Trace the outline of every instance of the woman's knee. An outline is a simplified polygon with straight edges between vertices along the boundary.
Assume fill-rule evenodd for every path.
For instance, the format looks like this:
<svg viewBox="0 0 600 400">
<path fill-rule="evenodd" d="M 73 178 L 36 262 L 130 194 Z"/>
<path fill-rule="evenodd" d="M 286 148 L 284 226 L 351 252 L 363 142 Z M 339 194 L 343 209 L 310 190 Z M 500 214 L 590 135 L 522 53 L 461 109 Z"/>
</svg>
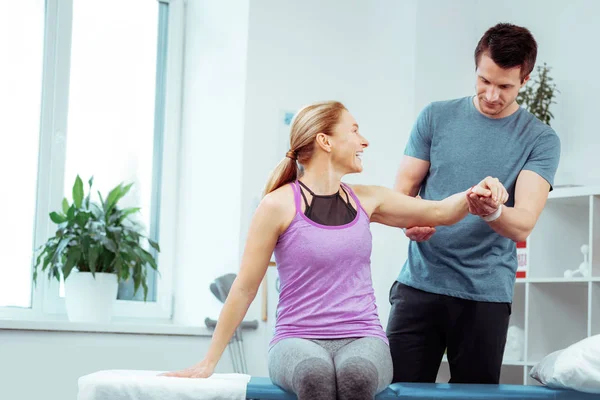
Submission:
<svg viewBox="0 0 600 400">
<path fill-rule="evenodd" d="M 293 386 L 294 390 L 298 396 L 299 400 L 303 399 L 328 400 L 336 398 L 336 389 L 335 370 L 333 364 L 325 361 L 319 358 L 313 358 L 304 360 L 297 365 L 294 371 L 293 378 Z"/>
<path fill-rule="evenodd" d="M 361 357 L 353 357 L 346 360 L 340 365 L 336 366 L 336 375 L 338 394 L 340 400 L 361 399 L 359 400 L 372 399 L 377 392 L 379 378 L 376 366 L 370 361 Z"/>
</svg>

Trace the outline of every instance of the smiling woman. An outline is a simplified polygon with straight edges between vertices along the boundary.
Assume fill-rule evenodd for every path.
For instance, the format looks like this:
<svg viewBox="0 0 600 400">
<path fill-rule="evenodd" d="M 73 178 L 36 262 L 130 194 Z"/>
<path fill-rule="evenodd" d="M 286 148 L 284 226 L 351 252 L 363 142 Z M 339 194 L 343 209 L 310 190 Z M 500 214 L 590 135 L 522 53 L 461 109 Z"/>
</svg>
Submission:
<svg viewBox="0 0 600 400">
<path fill-rule="evenodd" d="M 275 333 L 270 343 L 269 368 L 271 379 L 281 387 L 298 395 L 298 400 L 319 398 L 325 394 L 341 398 L 371 398 L 391 382 L 393 369 L 387 338 L 379 320 L 371 277 L 370 263 L 372 244 L 370 222 L 402 227 L 424 224 L 430 226 L 454 224 L 468 214 L 467 194 L 472 193 L 485 197 L 505 198 L 495 180 L 489 179 L 441 201 L 427 201 L 403 195 L 386 188 L 375 186 L 350 186 L 342 182 L 343 176 L 363 171 L 361 155 L 369 143 L 359 130 L 358 122 L 341 102 L 329 101 L 311 104 L 301 109 L 291 122 L 290 149 L 269 178 L 263 199 L 252 220 L 239 274 L 233 284 L 218 321 L 209 351 L 201 362 L 189 368 L 165 375 L 181 377 L 206 377 L 211 375 L 233 334 L 254 299 L 274 253 L 280 281 L 280 293 L 277 307 Z"/>
</svg>

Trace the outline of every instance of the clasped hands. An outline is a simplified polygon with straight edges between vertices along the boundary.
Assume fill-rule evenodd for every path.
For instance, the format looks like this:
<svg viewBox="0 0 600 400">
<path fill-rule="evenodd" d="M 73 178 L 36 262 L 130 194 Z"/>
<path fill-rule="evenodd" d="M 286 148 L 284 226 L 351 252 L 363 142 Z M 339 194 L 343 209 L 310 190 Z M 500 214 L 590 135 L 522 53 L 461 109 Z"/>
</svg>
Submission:
<svg viewBox="0 0 600 400">
<path fill-rule="evenodd" d="M 499 211 L 499 209 L 508 199 L 508 192 L 498 179 L 488 176 L 477 185 L 468 190 L 466 194 L 469 210 L 470 213 L 481 217 L 485 220 Z"/>
<path fill-rule="evenodd" d="M 498 179 L 488 176 L 477 185 L 466 191 L 466 195 L 470 214 L 479 216 L 485 219 L 490 219 L 496 217 L 500 207 L 508 200 L 508 194 L 505 188 Z M 429 240 L 436 231 L 435 227 L 413 227 L 406 229 L 405 234 L 410 240 L 420 242 Z"/>
</svg>

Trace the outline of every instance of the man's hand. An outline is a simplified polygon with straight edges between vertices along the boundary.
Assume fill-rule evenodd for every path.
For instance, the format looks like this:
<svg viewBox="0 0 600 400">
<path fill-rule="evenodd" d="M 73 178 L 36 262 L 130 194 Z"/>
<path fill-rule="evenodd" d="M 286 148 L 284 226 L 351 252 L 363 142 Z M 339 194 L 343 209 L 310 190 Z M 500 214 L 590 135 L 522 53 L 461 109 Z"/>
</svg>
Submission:
<svg viewBox="0 0 600 400">
<path fill-rule="evenodd" d="M 405 234 L 409 239 L 413 241 L 420 242 L 429 240 L 436 231 L 435 227 L 413 227 L 405 229 Z M 420 196 L 416 196 L 416 198 L 421 198 Z"/>
<path fill-rule="evenodd" d="M 420 242 L 429 240 L 436 231 L 435 227 L 414 227 L 405 229 L 405 234 L 409 239 L 413 241 Z"/>
<path fill-rule="evenodd" d="M 210 364 L 206 361 L 203 361 L 193 366 L 179 371 L 163 373 L 158 376 L 174 377 L 187 378 L 208 378 L 213 374 L 214 370 L 214 366 Z"/>
<path fill-rule="evenodd" d="M 482 197 L 472 191 L 467 192 L 467 199 L 470 213 L 479 216 L 484 217 L 490 215 L 498 210 L 498 208 L 508 200 L 508 193 L 500 181 L 497 178 L 487 177 L 479 183 L 479 186 L 489 189 L 492 193 L 491 197 Z"/>
</svg>

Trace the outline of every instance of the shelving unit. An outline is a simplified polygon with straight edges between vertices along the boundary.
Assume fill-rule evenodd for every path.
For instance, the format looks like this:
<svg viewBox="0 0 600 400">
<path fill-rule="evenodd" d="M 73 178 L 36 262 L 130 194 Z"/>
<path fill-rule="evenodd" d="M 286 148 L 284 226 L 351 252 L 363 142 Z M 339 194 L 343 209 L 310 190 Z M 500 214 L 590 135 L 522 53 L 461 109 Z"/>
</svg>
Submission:
<svg viewBox="0 0 600 400">
<path fill-rule="evenodd" d="M 535 228 L 528 239 L 524 254 L 526 260 L 525 277 L 516 279 L 510 326 L 514 325 L 524 330 L 523 356 L 518 359 L 503 359 L 501 383 L 534 385 L 539 383 L 529 377 L 529 372 L 543 357 L 589 336 L 600 334 L 600 186 L 579 186 L 573 187 L 556 188 L 552 191 Z M 577 269 L 584 259 L 581 250 L 581 245 L 589 245 L 589 276 L 565 278 L 564 271 Z M 448 382 L 450 371 L 445 357 L 438 375 L 438 382 Z"/>
</svg>

